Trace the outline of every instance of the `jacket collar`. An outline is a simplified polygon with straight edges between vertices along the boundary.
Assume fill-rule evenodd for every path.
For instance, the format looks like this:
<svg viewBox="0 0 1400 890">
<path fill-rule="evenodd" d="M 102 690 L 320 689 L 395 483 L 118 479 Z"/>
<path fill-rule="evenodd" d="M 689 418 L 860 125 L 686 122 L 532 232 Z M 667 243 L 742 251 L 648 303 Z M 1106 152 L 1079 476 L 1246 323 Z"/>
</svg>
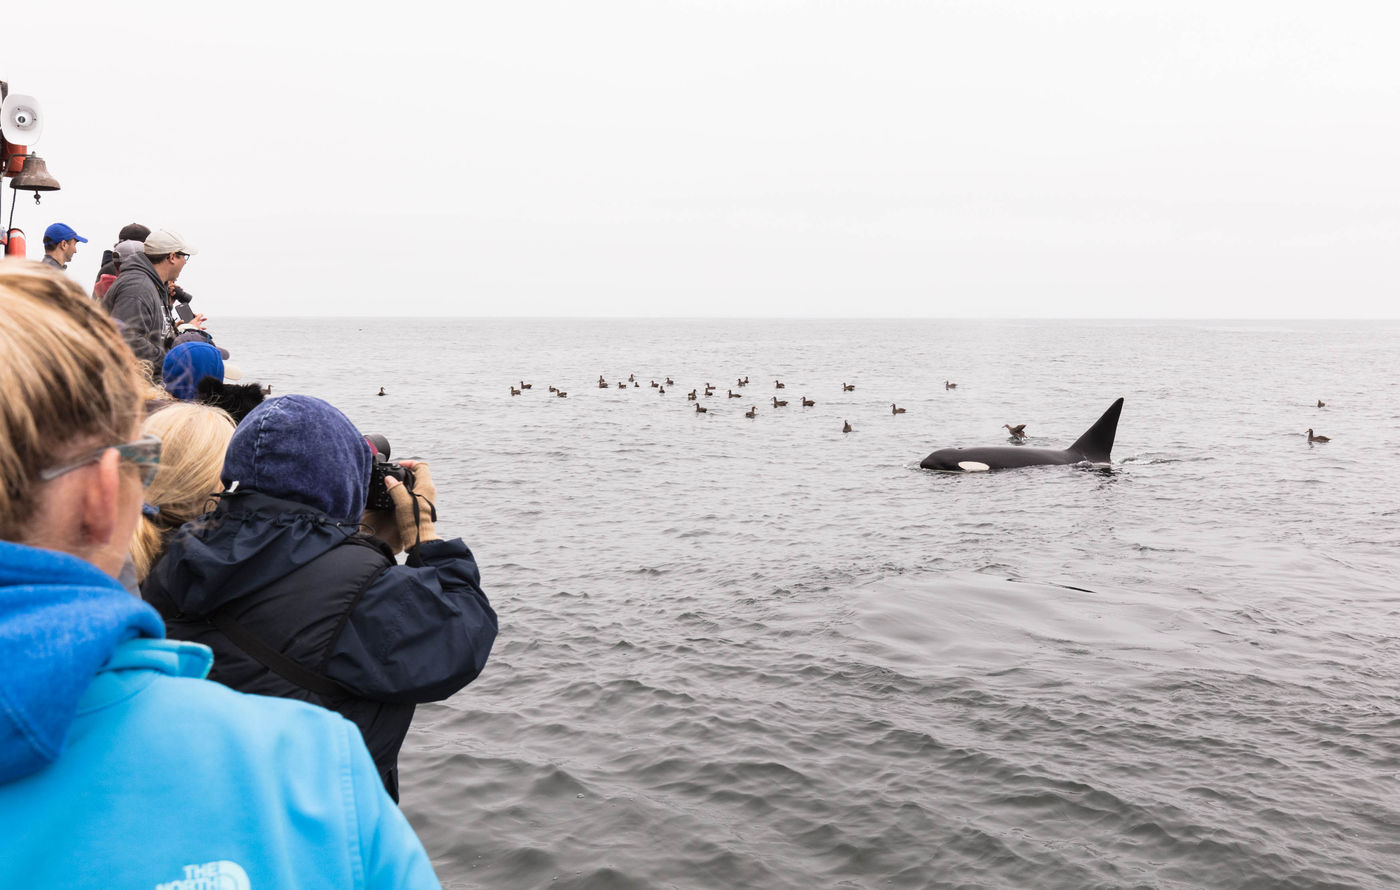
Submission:
<svg viewBox="0 0 1400 890">
<path fill-rule="evenodd" d="M 92 712 L 112 705 L 139 691 L 160 675 L 200 679 L 206 677 L 213 663 L 213 655 L 209 647 L 197 643 L 137 638 L 119 644 L 82 696 L 76 709 L 79 715 Z"/>
</svg>

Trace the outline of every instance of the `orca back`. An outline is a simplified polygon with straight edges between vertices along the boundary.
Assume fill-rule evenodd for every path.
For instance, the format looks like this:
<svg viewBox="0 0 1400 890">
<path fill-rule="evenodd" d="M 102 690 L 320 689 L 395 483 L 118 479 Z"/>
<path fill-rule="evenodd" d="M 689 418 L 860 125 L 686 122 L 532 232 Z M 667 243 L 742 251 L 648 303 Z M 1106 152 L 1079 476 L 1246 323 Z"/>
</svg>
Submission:
<svg viewBox="0 0 1400 890">
<path fill-rule="evenodd" d="M 1110 463 L 1110 455 L 1114 442 L 1124 399 L 1120 396 L 1102 415 L 1067 451 L 1079 453 L 1083 459 L 1093 463 Z"/>
</svg>

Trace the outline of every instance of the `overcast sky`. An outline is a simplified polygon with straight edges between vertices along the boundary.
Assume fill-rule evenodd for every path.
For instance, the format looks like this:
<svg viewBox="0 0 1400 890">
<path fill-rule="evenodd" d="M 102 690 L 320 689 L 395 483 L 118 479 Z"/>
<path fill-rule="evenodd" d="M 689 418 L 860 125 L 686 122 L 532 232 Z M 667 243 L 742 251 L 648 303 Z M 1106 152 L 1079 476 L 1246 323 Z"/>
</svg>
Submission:
<svg viewBox="0 0 1400 890">
<path fill-rule="evenodd" d="M 77 2 L 36 13 L 43 27 L 4 30 L 0 80 L 42 102 L 46 128 L 35 148 L 64 187 L 37 206 L 24 192 L 14 214 L 37 259 L 44 226 L 61 219 L 91 239 L 69 269 L 87 287 L 120 226 L 131 221 L 178 230 L 201 249 L 181 279 L 208 315 L 1187 317 L 1400 317 L 1400 4 L 1265 0 L 1095 0 L 816 2 L 805 0 L 508 0 L 446 3 L 244 2 L 214 6 L 156 1 L 134 4 Z"/>
</svg>

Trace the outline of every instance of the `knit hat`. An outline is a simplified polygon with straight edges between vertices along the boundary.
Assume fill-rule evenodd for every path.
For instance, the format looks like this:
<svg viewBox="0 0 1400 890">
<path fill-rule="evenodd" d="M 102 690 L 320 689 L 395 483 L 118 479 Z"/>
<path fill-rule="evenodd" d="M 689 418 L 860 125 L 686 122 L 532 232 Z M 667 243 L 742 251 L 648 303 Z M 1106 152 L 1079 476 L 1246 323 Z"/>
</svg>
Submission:
<svg viewBox="0 0 1400 890">
<path fill-rule="evenodd" d="M 162 377 L 165 388 L 171 395 L 182 401 L 192 401 L 197 396 L 197 383 L 207 375 L 222 381 L 224 377 L 224 365 L 219 349 L 210 344 L 186 342 L 176 345 L 167 353 L 162 366 Z"/>
<path fill-rule="evenodd" d="M 364 438 L 342 412 L 321 399 L 300 394 L 267 398 L 239 424 L 228 446 L 221 478 L 225 488 L 237 482 L 240 487 L 315 507 L 333 519 L 357 521 L 364 512 L 372 463 L 371 451 Z"/>
</svg>

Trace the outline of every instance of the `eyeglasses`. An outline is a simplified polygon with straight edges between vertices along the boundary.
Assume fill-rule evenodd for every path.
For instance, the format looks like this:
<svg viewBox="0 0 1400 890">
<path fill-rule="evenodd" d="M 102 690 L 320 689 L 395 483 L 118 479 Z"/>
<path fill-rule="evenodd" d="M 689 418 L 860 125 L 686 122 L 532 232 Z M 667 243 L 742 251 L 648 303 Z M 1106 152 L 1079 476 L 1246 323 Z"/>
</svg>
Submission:
<svg viewBox="0 0 1400 890">
<path fill-rule="evenodd" d="M 149 486 L 160 466 L 161 440 L 154 436 L 145 436 L 135 441 L 99 448 L 65 465 L 43 469 L 38 474 L 41 480 L 50 481 L 70 472 L 81 468 L 99 460 L 110 449 L 115 448 L 121 459 L 138 467 L 143 488 Z"/>
<path fill-rule="evenodd" d="M 190 258 L 191 254 L 183 252 L 176 252 L 175 256 L 182 258 Z"/>
</svg>

